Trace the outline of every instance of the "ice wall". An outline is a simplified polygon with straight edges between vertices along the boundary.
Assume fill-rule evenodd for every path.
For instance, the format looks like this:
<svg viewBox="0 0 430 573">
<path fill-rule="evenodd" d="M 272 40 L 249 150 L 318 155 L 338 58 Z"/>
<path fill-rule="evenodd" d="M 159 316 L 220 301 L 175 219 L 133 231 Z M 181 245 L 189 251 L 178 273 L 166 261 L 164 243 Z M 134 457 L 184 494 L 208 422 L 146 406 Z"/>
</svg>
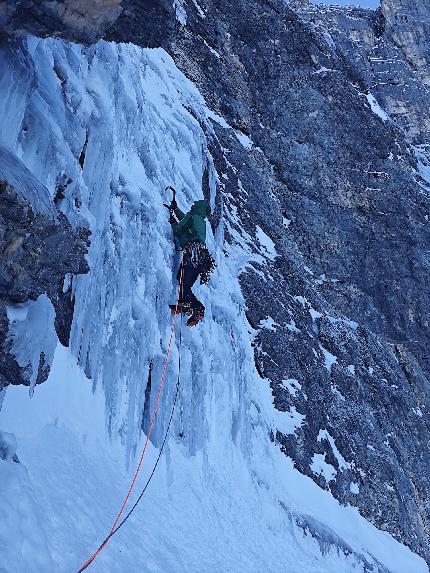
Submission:
<svg viewBox="0 0 430 573">
<path fill-rule="evenodd" d="M 7 118 L 0 142 L 19 155 L 29 169 L 54 195 L 59 181 L 71 178 L 60 206 L 72 220 L 86 219 L 93 233 L 89 258 L 91 273 L 73 280 L 76 302 L 70 353 L 58 347 L 52 374 L 30 403 L 23 389 L 8 390 L 0 419 L 0 428 L 18 435 L 18 455 L 28 470 L 7 460 L 0 489 L 8 526 L 0 529 L 6 572 L 76 569 L 107 533 L 129 479 L 124 460 L 132 467 L 143 436 L 145 393 L 151 371 L 151 404 L 155 398 L 171 322 L 167 303 L 175 302 L 174 270 L 176 257 L 163 201 L 170 199 L 163 191 L 168 184 L 178 188 L 180 206 L 184 209 L 201 196 L 205 167 L 209 167 L 213 205 L 217 175 L 207 148 L 214 118 L 198 91 L 177 69 L 166 52 L 101 42 L 89 48 L 50 40 L 32 39 L 26 49 L 4 51 L 2 85 L 8 96 L 0 99 L 0 117 Z M 94 564 L 92 571 L 234 572 L 357 571 L 426 572 L 425 562 L 360 517 L 356 509 L 344 507 L 298 472 L 269 438 L 270 430 L 303 422 L 298 415 L 275 413 L 268 384 L 255 373 L 250 333 L 237 275 L 253 254 L 246 237 L 233 248 L 223 244 L 222 223 L 209 234 L 208 245 L 219 263 L 209 287 L 195 287 L 207 308 L 206 321 L 193 331 L 182 325 L 181 394 L 169 445 L 156 480 L 143 507 Z M 159 444 L 170 412 L 177 376 L 179 347 L 177 336 L 154 437 L 155 446 Z M 17 483 L 25 484 L 21 506 L 11 501 L 18 497 Z M 24 519 L 29 523 L 24 541 L 18 533 Z M 225 223 L 237 217 L 226 209 Z M 150 449 L 149 468 L 157 450 Z"/>
</svg>

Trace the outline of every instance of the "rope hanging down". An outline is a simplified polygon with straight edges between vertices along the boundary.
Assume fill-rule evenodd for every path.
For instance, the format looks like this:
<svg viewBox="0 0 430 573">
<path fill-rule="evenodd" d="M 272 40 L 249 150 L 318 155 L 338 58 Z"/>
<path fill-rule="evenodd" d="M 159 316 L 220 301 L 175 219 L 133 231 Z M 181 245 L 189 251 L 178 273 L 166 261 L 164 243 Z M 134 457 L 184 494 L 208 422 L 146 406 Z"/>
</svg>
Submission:
<svg viewBox="0 0 430 573">
<path fill-rule="evenodd" d="M 153 429 L 159 406 L 161 395 L 166 379 L 167 367 L 176 326 L 177 313 L 181 299 L 183 287 L 183 267 L 181 262 L 177 301 L 175 312 L 172 322 L 168 346 L 163 364 L 160 385 L 157 394 L 153 412 L 145 442 L 136 471 L 126 496 L 109 534 L 99 547 L 87 560 L 79 569 L 78 573 L 85 571 L 107 545 L 112 537 L 125 523 L 139 503 L 143 496 L 155 472 L 157 466 L 160 459 L 166 442 L 176 406 L 180 385 L 180 354 L 179 352 L 178 380 L 176 386 L 176 392 L 172 409 L 166 432 L 163 440 L 161 448 L 153 469 L 140 495 L 135 503 L 123 520 L 119 523 L 127 503 L 133 490 L 138 476 L 142 466 L 143 461 Z M 180 328 L 180 347 L 182 343 L 182 328 Z M 181 315 L 181 324 L 182 322 L 182 313 Z"/>
</svg>

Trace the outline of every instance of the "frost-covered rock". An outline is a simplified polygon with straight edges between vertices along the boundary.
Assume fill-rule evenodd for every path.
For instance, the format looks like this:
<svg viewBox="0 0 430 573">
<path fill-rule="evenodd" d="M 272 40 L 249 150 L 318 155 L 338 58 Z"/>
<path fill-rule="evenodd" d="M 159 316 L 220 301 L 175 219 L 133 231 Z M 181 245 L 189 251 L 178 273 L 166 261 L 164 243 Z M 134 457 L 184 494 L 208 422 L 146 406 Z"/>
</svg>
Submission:
<svg viewBox="0 0 430 573">
<path fill-rule="evenodd" d="M 17 460 L 16 452 L 17 450 L 17 443 L 16 439 L 14 435 L 10 433 L 0 431 L 0 460 Z"/>
<path fill-rule="evenodd" d="M 0 390 L 10 384 L 25 384 L 33 387 L 47 379 L 58 337 L 63 344 L 68 345 L 74 303 L 71 282 L 66 285 L 65 278 L 73 275 L 88 272 L 88 267 L 85 256 L 88 245 L 88 232 L 84 228 L 74 230 L 63 213 L 56 212 L 48 192 L 12 152 L 2 148 L 0 152 L 0 222 L 0 249 L 1 253 L 0 286 L 0 372 Z"/>
</svg>

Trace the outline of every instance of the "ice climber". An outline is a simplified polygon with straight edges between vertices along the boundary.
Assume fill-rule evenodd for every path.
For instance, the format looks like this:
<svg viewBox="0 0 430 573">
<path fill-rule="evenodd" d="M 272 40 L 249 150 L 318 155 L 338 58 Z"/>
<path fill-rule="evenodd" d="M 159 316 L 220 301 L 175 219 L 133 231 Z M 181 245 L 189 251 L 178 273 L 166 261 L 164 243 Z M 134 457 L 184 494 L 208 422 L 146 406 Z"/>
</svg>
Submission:
<svg viewBox="0 0 430 573">
<path fill-rule="evenodd" d="M 168 207 L 170 212 L 170 220 L 177 245 L 183 252 L 181 265 L 177 277 L 179 282 L 182 273 L 182 285 L 178 305 L 170 305 L 172 312 L 178 312 L 188 316 L 187 325 L 193 327 L 204 318 L 205 308 L 191 290 L 199 276 L 201 284 L 207 284 L 215 265 L 215 261 L 209 252 L 205 244 L 206 238 L 206 218 L 210 215 L 211 211 L 209 204 L 206 200 L 195 201 L 189 212 L 185 215 L 178 207 L 174 191 L 172 187 L 173 199 Z"/>
</svg>

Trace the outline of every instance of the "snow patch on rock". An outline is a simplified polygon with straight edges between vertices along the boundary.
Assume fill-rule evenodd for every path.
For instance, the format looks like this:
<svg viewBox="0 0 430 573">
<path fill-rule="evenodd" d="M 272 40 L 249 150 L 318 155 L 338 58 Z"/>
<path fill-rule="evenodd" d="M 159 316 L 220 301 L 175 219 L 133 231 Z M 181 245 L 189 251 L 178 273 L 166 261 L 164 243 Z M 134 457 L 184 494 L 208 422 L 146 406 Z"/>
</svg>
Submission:
<svg viewBox="0 0 430 573">
<path fill-rule="evenodd" d="M 323 477 L 327 483 L 334 480 L 337 473 L 336 469 L 330 464 L 325 461 L 326 454 L 320 454 L 314 453 L 310 467 L 312 472 Z"/>
</svg>

